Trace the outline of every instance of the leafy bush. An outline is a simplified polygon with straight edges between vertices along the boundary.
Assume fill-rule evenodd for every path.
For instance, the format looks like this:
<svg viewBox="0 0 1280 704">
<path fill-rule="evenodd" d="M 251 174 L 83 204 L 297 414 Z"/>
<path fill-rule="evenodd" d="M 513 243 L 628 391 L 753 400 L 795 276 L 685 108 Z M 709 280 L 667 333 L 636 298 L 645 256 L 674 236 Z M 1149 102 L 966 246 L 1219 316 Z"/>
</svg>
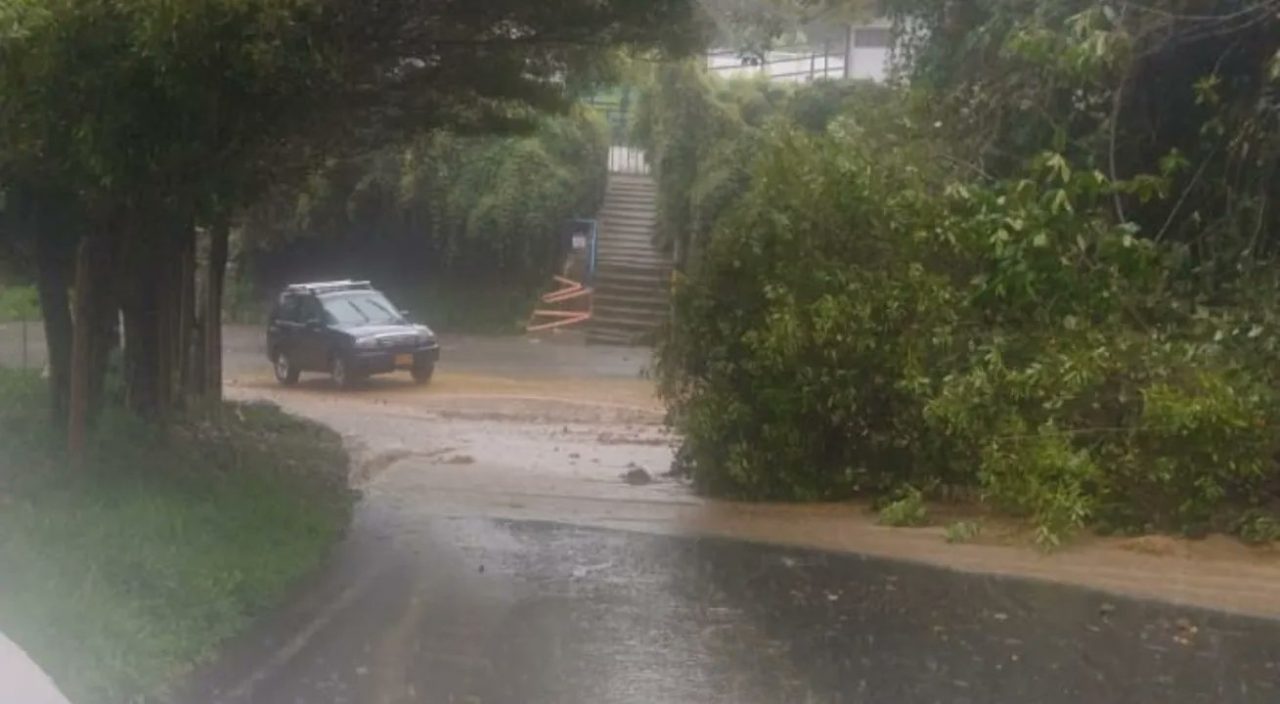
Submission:
<svg viewBox="0 0 1280 704">
<path fill-rule="evenodd" d="M 981 534 L 982 526 L 980 522 L 969 520 L 963 520 L 949 524 L 945 530 L 945 537 L 948 543 L 965 543 L 973 541 Z"/>
<path fill-rule="evenodd" d="M 928 513 L 922 493 L 914 488 L 908 488 L 901 497 L 883 506 L 879 511 L 879 522 L 884 525 L 896 527 L 923 526 L 928 522 Z"/>
<path fill-rule="evenodd" d="M 1207 296 L 1188 272 L 1184 251 L 1137 238 L 1132 226 L 1109 221 L 1110 196 L 1150 186 L 1160 175 L 1117 184 L 1092 171 L 1079 171 L 1055 153 L 1038 157 L 1018 180 L 977 180 L 939 167 L 928 139 L 902 140 L 901 128 L 869 134 L 856 113 L 819 136 L 780 129 L 752 172 L 750 193 L 719 222 L 702 260 L 677 290 L 675 322 L 659 353 L 660 378 L 675 421 L 687 433 L 686 448 L 697 484 L 709 491 L 750 498 L 829 499 L 894 492 L 905 486 L 977 487 L 997 507 L 1033 520 L 1040 545 L 1052 547 L 1087 525 L 1120 530 L 1242 530 L 1241 514 L 1273 508 L 1280 480 L 1276 464 L 1280 398 L 1276 390 L 1277 333 L 1268 316 L 1277 299 L 1275 286 L 1260 279 Z"/>
</svg>

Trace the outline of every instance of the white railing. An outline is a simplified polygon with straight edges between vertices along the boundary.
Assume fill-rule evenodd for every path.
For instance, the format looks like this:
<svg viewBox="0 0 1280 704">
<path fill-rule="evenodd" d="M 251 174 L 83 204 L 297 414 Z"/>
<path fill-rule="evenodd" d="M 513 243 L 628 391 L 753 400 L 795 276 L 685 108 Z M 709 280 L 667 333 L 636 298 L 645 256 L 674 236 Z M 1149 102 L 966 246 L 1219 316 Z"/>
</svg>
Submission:
<svg viewBox="0 0 1280 704">
<path fill-rule="evenodd" d="M 614 146 L 609 149 L 608 160 L 608 172 L 612 174 L 632 174 L 647 175 L 651 173 L 651 169 L 643 150 L 635 147 L 623 146 Z"/>
</svg>

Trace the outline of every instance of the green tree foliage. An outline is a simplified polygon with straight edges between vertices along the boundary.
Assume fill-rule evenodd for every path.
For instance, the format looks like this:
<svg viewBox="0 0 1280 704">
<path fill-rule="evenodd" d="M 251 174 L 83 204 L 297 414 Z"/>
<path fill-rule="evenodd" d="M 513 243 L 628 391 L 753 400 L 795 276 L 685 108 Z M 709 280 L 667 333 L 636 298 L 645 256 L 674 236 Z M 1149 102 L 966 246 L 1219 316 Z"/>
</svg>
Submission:
<svg viewBox="0 0 1280 704">
<path fill-rule="evenodd" d="M 903 71 L 915 87 L 928 95 L 934 118 L 942 122 L 960 157 L 996 176 L 1018 172 L 1026 159 L 1047 148 L 1064 154 L 1073 164 L 1102 171 L 1117 182 L 1155 173 L 1166 179 L 1113 197 L 1114 218 L 1138 224 L 1144 237 L 1186 243 L 1210 283 L 1230 280 L 1238 254 L 1274 256 L 1279 218 L 1275 177 L 1280 136 L 1275 126 L 1275 93 L 1280 73 L 1280 23 L 1270 3 L 1234 0 L 1130 2 L 961 0 L 890 0 L 886 7 L 898 20 Z"/>
<path fill-rule="evenodd" d="M 682 265 L 692 262 L 717 218 L 742 196 L 750 180 L 749 169 L 767 126 L 779 118 L 818 132 L 856 96 L 883 93 L 884 89 L 868 84 L 863 85 L 821 81 L 797 88 L 761 80 L 723 80 L 709 75 L 694 62 L 658 65 L 644 85 L 632 124 L 633 137 L 644 147 L 658 178 L 658 237 L 663 244 L 675 250 Z"/>
<path fill-rule="evenodd" d="M 821 133 L 775 127 L 750 174 L 750 191 L 716 223 L 703 258 L 677 292 L 674 328 L 660 350 L 660 375 L 696 481 L 706 490 L 748 498 L 827 499 L 901 491 L 905 487 L 978 489 L 995 506 L 1033 520 L 1040 543 L 1051 547 L 1085 525 L 1113 530 L 1250 531 L 1275 506 L 1280 395 L 1276 390 L 1276 287 L 1267 277 L 1242 274 L 1208 298 L 1186 247 L 1142 239 L 1137 225 L 1114 219 L 1114 196 L 1138 193 L 1151 179 L 1113 181 L 1098 169 L 1078 169 L 1062 154 L 1043 151 L 1008 178 L 985 178 L 955 156 L 945 130 L 920 118 L 911 104 L 878 102 L 873 109 L 853 109 Z"/>
<path fill-rule="evenodd" d="M 476 297 L 485 288 L 503 292 L 524 304 L 560 265 L 566 223 L 570 218 L 594 216 L 602 195 L 609 142 L 605 120 L 591 109 L 576 109 L 566 116 L 542 118 L 532 132 L 500 136 L 477 136 L 442 129 L 404 146 L 393 146 L 357 158 L 332 161 L 299 187 L 284 188 L 252 210 L 244 228 L 249 250 L 242 256 L 256 283 L 267 290 L 280 286 L 287 278 L 303 276 L 369 276 L 416 299 L 424 282 L 434 282 L 433 295 Z M 343 271 L 330 270 L 327 253 L 339 254 Z M 432 324 L 467 323 L 433 318 Z"/>
</svg>

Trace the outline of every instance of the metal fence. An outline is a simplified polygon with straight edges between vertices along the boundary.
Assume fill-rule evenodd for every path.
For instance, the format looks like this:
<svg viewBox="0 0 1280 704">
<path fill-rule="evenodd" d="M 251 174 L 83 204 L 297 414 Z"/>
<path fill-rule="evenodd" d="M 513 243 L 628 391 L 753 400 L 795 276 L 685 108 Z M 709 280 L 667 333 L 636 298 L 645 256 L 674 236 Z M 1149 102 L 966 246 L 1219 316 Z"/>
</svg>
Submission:
<svg viewBox="0 0 1280 704">
<path fill-rule="evenodd" d="M 39 320 L 21 320 L 0 323 L 0 368 L 39 370 L 44 368 L 47 360 L 47 349 L 45 343 L 43 325 Z"/>
<path fill-rule="evenodd" d="M 707 53 L 707 69 L 722 78 L 743 78 L 761 76 L 773 81 L 792 82 L 807 82 L 824 78 L 837 79 L 846 77 L 846 52 L 841 48 L 818 51 L 808 50 L 774 50 L 763 56 L 746 56 L 734 51 L 718 51 Z"/>
</svg>

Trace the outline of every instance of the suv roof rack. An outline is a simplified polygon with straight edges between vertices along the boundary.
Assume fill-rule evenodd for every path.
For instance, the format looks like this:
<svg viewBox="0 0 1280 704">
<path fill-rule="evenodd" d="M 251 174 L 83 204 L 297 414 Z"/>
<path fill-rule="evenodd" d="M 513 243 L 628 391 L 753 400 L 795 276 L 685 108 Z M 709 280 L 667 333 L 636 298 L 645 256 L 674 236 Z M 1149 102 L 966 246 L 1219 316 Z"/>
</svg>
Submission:
<svg viewBox="0 0 1280 704">
<path fill-rule="evenodd" d="M 341 280 L 343 281 L 320 282 L 299 284 L 293 284 L 286 287 L 286 292 L 295 293 L 305 293 L 316 294 L 356 290 L 374 290 L 370 281 L 363 281 Z"/>
</svg>

